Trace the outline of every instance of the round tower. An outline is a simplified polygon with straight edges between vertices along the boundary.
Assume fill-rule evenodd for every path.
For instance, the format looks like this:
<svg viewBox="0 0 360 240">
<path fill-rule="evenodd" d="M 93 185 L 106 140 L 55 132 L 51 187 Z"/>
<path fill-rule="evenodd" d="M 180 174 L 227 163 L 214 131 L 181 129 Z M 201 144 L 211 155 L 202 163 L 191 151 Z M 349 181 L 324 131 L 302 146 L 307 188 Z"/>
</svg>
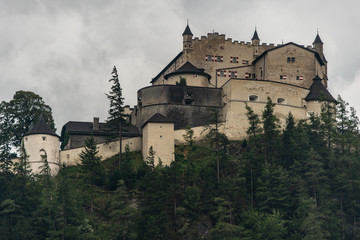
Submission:
<svg viewBox="0 0 360 240">
<path fill-rule="evenodd" d="M 255 59 L 258 55 L 259 57 L 259 50 L 260 40 L 258 36 L 256 28 L 255 27 L 255 31 L 251 40 L 252 40 L 253 50 L 253 55 Z"/>
<path fill-rule="evenodd" d="M 24 147 L 28 156 L 28 161 L 34 174 L 41 172 L 41 167 L 44 165 L 46 159 L 51 170 L 51 175 L 54 176 L 59 172 L 60 137 L 52 131 L 45 121 L 43 117 L 41 116 L 39 121 L 24 135 L 23 139 Z"/>
<path fill-rule="evenodd" d="M 186 53 L 190 52 L 192 49 L 192 39 L 193 35 L 188 24 L 187 25 L 182 35 L 183 37 L 183 52 Z"/>
</svg>

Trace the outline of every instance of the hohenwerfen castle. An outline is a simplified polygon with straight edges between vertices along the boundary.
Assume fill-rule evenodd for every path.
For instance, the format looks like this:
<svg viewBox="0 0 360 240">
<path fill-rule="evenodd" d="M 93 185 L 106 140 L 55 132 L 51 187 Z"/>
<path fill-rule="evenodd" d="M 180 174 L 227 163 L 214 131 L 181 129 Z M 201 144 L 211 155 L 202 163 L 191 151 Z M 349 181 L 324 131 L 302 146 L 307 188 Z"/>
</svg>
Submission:
<svg viewBox="0 0 360 240">
<path fill-rule="evenodd" d="M 131 126 L 127 127 L 123 133 L 123 146 L 129 145 L 132 150 L 141 150 L 145 159 L 151 146 L 156 151 L 156 159 L 160 158 L 165 165 L 174 160 L 174 144 L 183 141 L 184 128 L 189 126 L 194 130 L 196 139 L 200 139 L 204 134 L 204 126 L 209 124 L 209 114 L 214 109 L 218 109 L 222 130 L 230 140 L 237 140 L 246 137 L 246 131 L 248 127 L 245 105 L 250 106 L 260 116 L 269 96 L 275 105 L 275 113 L 283 124 L 290 111 L 296 120 L 308 118 L 311 114 L 320 114 L 322 101 L 334 102 L 335 100 L 327 89 L 328 80 L 327 75 L 327 61 L 323 52 L 323 42 L 317 33 L 312 46 L 303 46 L 292 42 L 277 45 L 261 43 L 256 29 L 250 42 L 240 42 L 225 38 L 224 34 L 212 33 L 200 38 L 194 37 L 188 24 L 183 33 L 183 50 L 156 76 L 151 80 L 151 85 L 138 90 L 137 96 L 138 102 L 134 108 L 129 109 Z M 94 118 L 94 122 L 75 122 L 71 121 L 64 125 L 61 136 L 57 141 L 61 140 L 62 149 L 56 157 L 57 144 L 49 144 L 54 148 L 54 164 L 73 164 L 79 161 L 78 156 L 82 149 L 85 137 L 92 135 L 98 140 L 100 153 L 104 158 L 115 154 L 120 151 L 117 142 L 107 145 L 102 144 L 107 132 L 102 128 L 104 124 L 99 122 L 99 118 Z M 35 149 L 34 144 L 45 149 L 44 136 L 50 131 L 44 130 L 46 126 L 36 127 L 42 131 L 31 130 L 25 137 L 29 143 L 30 158 L 39 159 L 39 149 Z M 39 139 L 30 141 L 30 137 L 35 136 Z"/>
</svg>

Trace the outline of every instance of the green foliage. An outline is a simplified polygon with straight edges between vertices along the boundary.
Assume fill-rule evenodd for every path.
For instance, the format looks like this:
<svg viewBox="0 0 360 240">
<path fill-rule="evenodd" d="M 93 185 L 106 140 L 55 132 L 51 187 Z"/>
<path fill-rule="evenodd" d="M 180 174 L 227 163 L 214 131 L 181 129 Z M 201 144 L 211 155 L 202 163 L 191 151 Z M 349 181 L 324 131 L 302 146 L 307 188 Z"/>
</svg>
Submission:
<svg viewBox="0 0 360 240">
<path fill-rule="evenodd" d="M 259 116 L 254 112 L 252 108 L 247 105 L 247 102 L 245 107 L 247 111 L 246 115 L 248 119 L 249 123 L 249 127 L 247 130 L 247 134 L 250 136 L 254 136 L 257 134 L 262 132 L 260 125 L 261 122 Z"/>
<path fill-rule="evenodd" d="M 54 131 L 56 130 L 55 127 L 51 109 L 43 100 L 40 96 L 33 92 L 27 91 L 17 91 L 13 97 L 13 99 L 8 102 L 4 101 L 0 102 L 0 145 L 7 145 L 11 147 L 20 147 L 20 143 L 25 133 L 29 131 L 32 126 L 39 120 L 41 115 L 42 115 L 50 128 Z"/>
<path fill-rule="evenodd" d="M 176 85 L 179 86 L 187 86 L 186 78 L 180 77 L 180 82 L 177 82 L 176 80 Z"/>
</svg>

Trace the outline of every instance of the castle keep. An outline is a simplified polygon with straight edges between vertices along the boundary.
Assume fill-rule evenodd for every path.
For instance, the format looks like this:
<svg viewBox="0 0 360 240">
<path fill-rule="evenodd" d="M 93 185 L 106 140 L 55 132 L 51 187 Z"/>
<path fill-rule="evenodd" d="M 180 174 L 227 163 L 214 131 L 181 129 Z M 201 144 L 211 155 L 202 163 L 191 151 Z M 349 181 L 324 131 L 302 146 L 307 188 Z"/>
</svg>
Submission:
<svg viewBox="0 0 360 240">
<path fill-rule="evenodd" d="M 222 130 L 230 140 L 237 140 L 245 138 L 248 125 L 245 106 L 249 106 L 260 116 L 269 96 L 275 105 L 274 112 L 284 125 L 289 112 L 293 114 L 295 120 L 305 119 L 314 114 L 320 114 L 322 101 L 336 102 L 327 89 L 328 80 L 327 75 L 327 61 L 323 52 L 323 44 L 318 33 L 312 46 L 303 46 L 292 42 L 277 45 L 261 43 L 256 29 L 250 42 L 240 42 L 225 38 L 224 34 L 212 33 L 200 38 L 194 37 L 188 24 L 183 33 L 183 50 L 156 76 L 151 80 L 151 85 L 138 90 L 137 95 L 138 103 L 130 112 L 129 121 L 132 125 L 124 132 L 123 149 L 127 143 L 132 151 L 142 151 L 144 159 L 146 158 L 150 148 L 154 149 L 156 162 L 159 158 L 167 166 L 174 160 L 174 144 L 183 141 L 184 127 L 190 127 L 194 129 L 196 139 L 200 139 L 204 134 L 204 126 L 209 124 L 210 113 L 215 110 L 219 113 Z M 79 160 L 78 155 L 82 149 L 85 137 L 91 135 L 96 136 L 99 144 L 100 155 L 104 158 L 112 156 L 119 152 L 119 144 L 115 142 L 108 145 L 103 144 L 105 133 L 102 128 L 103 124 L 99 123 L 99 119 L 95 118 L 93 122 L 69 122 L 64 125 L 61 136 L 63 149 L 59 155 L 53 154 L 57 163 L 76 164 Z M 25 141 L 30 141 L 30 135 L 40 135 L 36 141 L 52 136 L 57 142 L 57 136 L 51 133 L 38 132 L 34 129 L 27 133 Z M 33 144 L 29 143 L 24 147 L 35 148 L 27 151 L 32 153 L 29 159 L 35 163 L 39 161 L 39 149 Z M 54 152 L 52 143 L 50 152 Z"/>
</svg>

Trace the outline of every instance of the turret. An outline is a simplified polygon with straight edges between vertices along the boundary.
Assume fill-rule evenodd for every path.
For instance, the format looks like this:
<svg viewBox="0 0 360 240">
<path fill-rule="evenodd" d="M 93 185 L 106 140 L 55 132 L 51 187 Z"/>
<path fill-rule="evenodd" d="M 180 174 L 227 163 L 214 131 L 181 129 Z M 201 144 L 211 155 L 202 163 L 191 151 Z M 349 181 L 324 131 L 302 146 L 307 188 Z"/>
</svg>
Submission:
<svg viewBox="0 0 360 240">
<path fill-rule="evenodd" d="M 34 174 L 41 172 L 41 167 L 44 165 L 46 159 L 51 171 L 51 175 L 54 176 L 59 172 L 59 152 L 60 140 L 59 136 L 54 133 L 46 123 L 43 117 L 41 116 L 39 121 L 25 134 L 23 139 L 24 147 L 28 156 L 28 161 Z"/>
<path fill-rule="evenodd" d="M 253 50 L 253 55 L 255 59 L 258 55 L 259 57 L 259 50 L 260 40 L 258 36 L 256 28 L 255 27 L 255 31 L 251 40 L 252 40 Z"/>
<path fill-rule="evenodd" d="M 192 37 L 193 35 L 188 24 L 187 25 L 182 35 L 183 37 L 183 52 L 186 53 L 190 52 L 192 49 Z"/>
<path fill-rule="evenodd" d="M 313 46 L 316 52 L 320 54 L 321 58 L 324 59 L 323 50 L 323 43 L 318 33 L 317 33 L 316 37 L 313 43 Z"/>
</svg>

